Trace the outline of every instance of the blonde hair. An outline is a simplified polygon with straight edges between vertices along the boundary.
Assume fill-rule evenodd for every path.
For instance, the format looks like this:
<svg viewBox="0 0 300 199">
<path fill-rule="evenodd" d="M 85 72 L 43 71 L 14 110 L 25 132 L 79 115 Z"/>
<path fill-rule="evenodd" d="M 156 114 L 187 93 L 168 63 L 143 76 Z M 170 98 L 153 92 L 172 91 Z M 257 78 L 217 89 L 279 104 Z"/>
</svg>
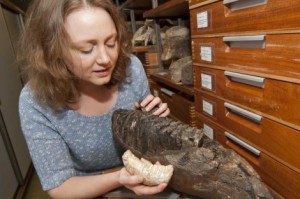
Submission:
<svg viewBox="0 0 300 199">
<path fill-rule="evenodd" d="M 36 98 L 41 102 L 43 102 L 55 109 L 63 108 L 66 104 L 76 102 L 79 96 L 78 85 L 78 79 L 68 69 L 63 59 L 63 53 L 68 52 L 67 48 L 70 42 L 69 37 L 64 27 L 64 20 L 71 12 L 86 6 L 99 7 L 107 11 L 113 19 L 117 30 L 118 36 L 117 40 L 120 47 L 118 60 L 110 82 L 106 86 L 110 87 L 119 83 L 126 78 L 126 67 L 130 61 L 130 55 L 132 51 L 131 39 L 128 32 L 124 18 L 120 10 L 113 4 L 111 0 L 56 0 L 52 1 L 46 0 L 34 0 L 31 4 L 26 14 L 25 30 L 20 43 L 19 60 L 29 82 L 28 82 Z"/>
</svg>

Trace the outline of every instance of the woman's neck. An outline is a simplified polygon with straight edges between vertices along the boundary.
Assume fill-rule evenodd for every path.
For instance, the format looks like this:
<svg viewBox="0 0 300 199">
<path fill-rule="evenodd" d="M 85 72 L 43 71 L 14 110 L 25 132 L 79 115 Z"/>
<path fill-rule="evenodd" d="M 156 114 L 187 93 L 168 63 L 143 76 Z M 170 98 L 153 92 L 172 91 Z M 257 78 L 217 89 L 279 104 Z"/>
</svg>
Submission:
<svg viewBox="0 0 300 199">
<path fill-rule="evenodd" d="M 80 113 L 87 116 L 100 115 L 105 113 L 112 109 L 115 104 L 117 100 L 118 90 L 118 86 L 115 86 L 111 88 L 107 88 L 106 86 L 88 85 L 80 85 L 79 87 L 80 91 L 80 95 L 77 103 L 73 104 L 71 108 Z"/>
</svg>

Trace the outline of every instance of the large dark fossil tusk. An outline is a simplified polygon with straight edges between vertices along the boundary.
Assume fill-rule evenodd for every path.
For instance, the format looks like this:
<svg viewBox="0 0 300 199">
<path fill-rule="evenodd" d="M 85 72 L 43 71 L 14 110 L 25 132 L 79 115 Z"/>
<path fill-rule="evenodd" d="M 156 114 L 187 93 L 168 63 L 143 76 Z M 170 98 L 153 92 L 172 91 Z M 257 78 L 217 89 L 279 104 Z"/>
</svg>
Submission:
<svg viewBox="0 0 300 199">
<path fill-rule="evenodd" d="M 227 198 L 240 199 L 273 198 L 269 191 L 251 165 L 240 156 L 230 149 L 226 149 L 217 142 L 209 139 L 204 139 L 202 130 L 195 128 L 189 126 L 173 120 L 170 118 L 158 117 L 146 112 L 135 110 L 127 110 L 119 109 L 114 112 L 112 120 L 112 128 L 114 136 L 126 149 L 130 149 L 136 156 L 145 158 L 153 162 L 158 161 L 162 164 L 166 165 L 171 164 L 174 168 L 174 172 L 170 182 L 169 186 L 177 191 L 202 198 L 213 199 Z"/>
</svg>

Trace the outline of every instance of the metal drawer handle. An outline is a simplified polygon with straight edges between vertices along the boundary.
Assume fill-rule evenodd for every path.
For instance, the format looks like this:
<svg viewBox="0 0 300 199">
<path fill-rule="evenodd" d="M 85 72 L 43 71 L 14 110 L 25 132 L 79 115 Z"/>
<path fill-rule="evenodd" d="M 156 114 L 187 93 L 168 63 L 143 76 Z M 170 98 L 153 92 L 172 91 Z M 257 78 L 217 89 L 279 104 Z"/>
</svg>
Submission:
<svg viewBox="0 0 300 199">
<path fill-rule="evenodd" d="M 236 106 L 226 102 L 225 101 L 224 106 L 229 109 L 233 112 L 237 114 L 241 115 L 257 123 L 257 124 L 261 124 L 262 116 L 256 114 L 248 111 L 239 107 Z"/>
<path fill-rule="evenodd" d="M 265 48 L 266 44 L 265 39 L 265 35 L 254 35 L 250 36 L 233 36 L 223 37 L 223 41 L 229 43 L 231 48 Z"/>
<path fill-rule="evenodd" d="M 240 41 L 263 41 L 265 39 L 265 35 L 253 35 L 251 36 L 237 36 L 223 37 L 223 41 L 227 42 Z"/>
<path fill-rule="evenodd" d="M 267 0 L 250 0 L 252 1 L 246 0 L 223 0 L 223 4 L 226 5 L 230 4 L 230 10 L 239 10 L 253 7 L 262 5 L 267 4 Z"/>
<path fill-rule="evenodd" d="M 161 88 L 160 91 L 167 95 L 171 97 L 174 93 L 175 95 L 175 93 L 165 88 Z"/>
<path fill-rule="evenodd" d="M 261 151 L 257 149 L 252 146 L 241 140 L 235 136 L 225 131 L 224 135 L 229 139 L 242 147 L 246 149 L 252 153 L 257 156 L 260 156 Z"/>
<path fill-rule="evenodd" d="M 231 80 L 237 82 L 242 83 L 253 86 L 261 88 L 264 88 L 264 84 L 265 78 L 254 76 L 238 73 L 227 71 L 225 71 L 224 74 L 229 77 L 230 77 Z"/>
</svg>

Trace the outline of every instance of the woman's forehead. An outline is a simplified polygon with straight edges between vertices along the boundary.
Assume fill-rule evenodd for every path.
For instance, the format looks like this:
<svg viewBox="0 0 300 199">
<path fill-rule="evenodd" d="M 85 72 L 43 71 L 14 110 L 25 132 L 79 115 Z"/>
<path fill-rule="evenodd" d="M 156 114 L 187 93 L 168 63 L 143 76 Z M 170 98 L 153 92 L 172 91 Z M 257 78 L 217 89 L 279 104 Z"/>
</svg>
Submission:
<svg viewBox="0 0 300 199">
<path fill-rule="evenodd" d="M 114 21 L 107 11 L 101 8 L 97 8 L 91 7 L 93 8 L 86 8 L 80 9 L 70 13 L 66 18 L 65 22 L 65 26 L 66 30 L 70 37 L 72 41 L 77 42 L 77 41 L 94 39 L 101 37 L 105 38 L 117 33 Z"/>
</svg>

